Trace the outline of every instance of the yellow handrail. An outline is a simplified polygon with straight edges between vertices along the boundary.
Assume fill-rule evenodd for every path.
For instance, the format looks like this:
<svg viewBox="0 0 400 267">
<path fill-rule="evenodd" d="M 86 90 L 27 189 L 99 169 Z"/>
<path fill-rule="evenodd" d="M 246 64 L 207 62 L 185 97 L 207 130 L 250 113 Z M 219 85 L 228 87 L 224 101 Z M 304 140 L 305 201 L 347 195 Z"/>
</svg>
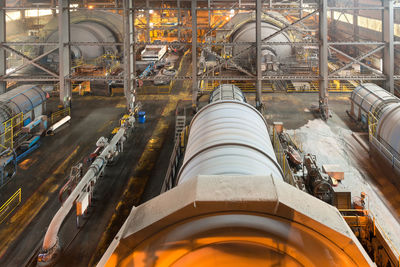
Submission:
<svg viewBox="0 0 400 267">
<path fill-rule="evenodd" d="M 0 135 L 0 147 L 4 149 L 5 150 L 9 148 L 12 150 L 14 147 L 14 137 L 18 136 L 21 132 L 23 124 L 23 113 L 21 112 L 3 123 L 4 133 Z"/>
<path fill-rule="evenodd" d="M 17 195 L 18 197 L 18 202 L 7 214 L 4 218 L 1 219 L 0 224 L 5 220 L 8 216 L 21 202 L 21 194 L 22 196 L 21 188 L 20 188 L 0 207 L 0 215 L 5 211 L 7 211 L 8 207 L 12 201 L 16 199 Z"/>
<path fill-rule="evenodd" d="M 55 121 L 57 118 L 64 117 L 70 115 L 70 107 L 67 107 L 67 108 L 60 110 L 51 114 L 51 123 L 55 123 Z"/>
</svg>

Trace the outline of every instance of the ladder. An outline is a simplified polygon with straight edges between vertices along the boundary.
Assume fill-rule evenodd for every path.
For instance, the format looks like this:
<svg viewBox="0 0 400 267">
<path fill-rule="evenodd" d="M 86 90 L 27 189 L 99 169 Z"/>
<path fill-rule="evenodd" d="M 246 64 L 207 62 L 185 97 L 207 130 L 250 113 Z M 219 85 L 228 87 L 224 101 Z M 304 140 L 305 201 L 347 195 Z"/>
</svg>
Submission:
<svg viewBox="0 0 400 267">
<path fill-rule="evenodd" d="M 185 127 L 186 121 L 186 116 L 184 115 L 176 115 L 175 133 L 175 141 L 178 141 L 179 136 L 180 138 L 180 133 L 182 132 Z"/>
</svg>

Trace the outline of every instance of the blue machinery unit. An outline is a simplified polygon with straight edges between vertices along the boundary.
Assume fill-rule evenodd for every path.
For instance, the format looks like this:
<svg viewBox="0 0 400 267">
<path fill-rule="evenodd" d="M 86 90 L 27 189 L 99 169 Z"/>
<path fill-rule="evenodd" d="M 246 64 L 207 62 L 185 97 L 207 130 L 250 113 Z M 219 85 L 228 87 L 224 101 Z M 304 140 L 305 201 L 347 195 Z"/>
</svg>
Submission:
<svg viewBox="0 0 400 267">
<path fill-rule="evenodd" d="M 24 122 L 27 124 L 34 120 L 36 117 L 40 116 L 45 112 L 46 108 L 46 94 L 43 90 L 38 87 L 34 85 L 23 85 L 1 95 L 0 96 L 0 123 L 2 124 L 16 115 L 22 112 L 24 116 Z M 3 133 L 4 129 L 0 129 L 0 133 Z"/>
<path fill-rule="evenodd" d="M 0 141 L 1 145 L 0 152 L 0 188 L 12 178 L 16 171 L 16 165 L 22 159 L 40 146 L 39 140 L 42 133 L 47 127 L 47 117 L 42 115 L 46 110 L 46 93 L 36 85 L 23 85 L 0 95 Z"/>
</svg>

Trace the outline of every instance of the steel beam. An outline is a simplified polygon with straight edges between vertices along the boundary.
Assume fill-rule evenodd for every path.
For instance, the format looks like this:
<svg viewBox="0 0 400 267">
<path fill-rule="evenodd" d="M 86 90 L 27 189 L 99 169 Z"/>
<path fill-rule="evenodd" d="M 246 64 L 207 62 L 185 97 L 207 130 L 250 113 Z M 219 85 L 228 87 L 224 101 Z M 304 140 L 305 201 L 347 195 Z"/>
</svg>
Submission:
<svg viewBox="0 0 400 267">
<path fill-rule="evenodd" d="M 70 75 L 69 77 L 66 77 L 66 80 L 73 81 L 112 81 L 118 81 L 122 83 L 124 82 L 124 77 L 118 76 L 74 76 Z"/>
<path fill-rule="evenodd" d="M 129 6 L 128 6 L 130 11 L 129 14 L 129 40 L 130 62 L 130 94 L 129 105 L 128 109 L 133 110 L 134 108 L 135 103 L 136 99 L 136 47 L 135 43 L 136 39 L 135 26 L 134 27 L 135 19 L 135 11 L 133 8 L 134 4 L 134 0 L 130 0 L 129 2 Z"/>
<path fill-rule="evenodd" d="M 69 47 L 70 39 L 70 27 L 69 4 L 69 0 L 59 0 L 59 12 L 58 16 L 59 44 L 59 78 L 60 98 L 60 102 L 65 106 L 69 106 L 71 99 L 71 88 L 70 81 L 64 79 L 69 76 L 71 71 L 70 52 L 70 45 Z"/>
<path fill-rule="evenodd" d="M 177 12 L 178 16 L 177 20 L 179 28 L 178 29 L 178 42 L 181 42 L 181 34 L 182 18 L 181 11 L 182 11 L 180 7 L 182 6 L 180 5 L 181 1 L 179 0 L 177 0 L 177 8 L 178 8 Z"/>
<path fill-rule="evenodd" d="M 364 41 L 358 42 L 360 41 L 355 42 L 351 42 L 351 41 L 349 42 L 329 42 L 328 45 L 340 45 L 351 46 L 368 45 L 382 45 L 386 44 L 384 42 L 368 41 Z"/>
<path fill-rule="evenodd" d="M 383 13 L 383 30 L 382 32 L 383 36 L 383 40 L 386 44 L 384 49 L 383 58 L 383 72 L 386 76 L 386 80 L 385 84 L 386 90 L 393 94 L 394 94 L 394 11 L 393 7 L 394 1 L 392 0 L 382 0 L 384 8 Z"/>
<path fill-rule="evenodd" d="M 10 46 L 44 46 L 57 46 L 60 44 L 57 42 L 2 42 L 0 44 Z"/>
<path fill-rule="evenodd" d="M 148 43 L 149 42 L 151 41 L 150 36 L 150 15 L 149 0 L 146 0 L 146 26 L 145 39 Z"/>
<path fill-rule="evenodd" d="M 129 4 L 130 0 L 123 0 L 123 25 L 124 47 L 124 94 L 127 102 L 127 106 L 129 109 L 130 105 L 130 83 L 131 85 L 130 76 L 130 67 L 131 69 L 130 60 L 130 47 L 131 49 L 130 42 L 130 18 L 129 20 L 130 13 Z"/>
<path fill-rule="evenodd" d="M 6 0 L 0 0 L 0 41 L 1 43 L 6 42 L 6 13 L 4 9 L 6 2 Z M 6 63 L 6 52 L 4 48 L 0 48 L 0 76 L 2 76 L 6 75 L 7 64 Z M 2 94 L 6 92 L 7 83 L 3 81 L 0 81 L 0 94 Z"/>
<path fill-rule="evenodd" d="M 58 82 L 59 80 L 59 78 L 47 76 L 38 76 L 20 77 L 16 76 L 18 77 L 10 77 L 2 79 L 3 81 L 8 82 Z"/>
<path fill-rule="evenodd" d="M 17 67 L 3 76 L 0 77 L 2 79 L 6 78 L 27 66 L 31 64 L 45 71 L 51 75 L 55 77 L 59 77 L 59 75 L 44 67 L 43 66 L 36 63 L 35 62 L 59 49 L 58 48 L 58 47 L 52 49 L 44 53 L 33 59 L 29 58 L 29 57 L 24 55 L 20 52 L 7 46 L 4 46 L 0 45 L 0 47 L 3 47 L 3 49 L 8 50 L 13 53 L 14 53 L 18 56 L 26 60 L 23 64 Z"/>
<path fill-rule="evenodd" d="M 374 69 L 371 67 L 360 61 L 378 52 L 383 49 L 384 49 L 384 45 L 383 45 L 369 51 L 366 53 L 356 58 L 354 58 L 340 50 L 333 47 L 331 47 L 329 48 L 340 54 L 350 59 L 351 61 L 352 62 L 348 63 L 342 67 L 329 74 L 331 76 L 332 76 L 349 67 L 354 63 L 357 63 L 369 69 L 379 75 L 382 75 L 378 70 Z"/>
<path fill-rule="evenodd" d="M 3 7 L 2 9 L 7 11 L 11 11 L 26 10 L 33 10 L 31 9 L 38 10 L 52 10 L 57 8 L 50 6 L 42 6 L 36 5 L 38 6 L 30 7 Z M 6 0 L 3 1 L 6 2 Z"/>
<path fill-rule="evenodd" d="M 316 10 L 312 12 L 303 17 L 296 21 L 286 26 L 278 31 L 277 31 L 269 36 L 263 39 L 262 38 L 262 42 L 266 42 L 276 36 L 292 28 L 298 24 L 301 23 L 305 20 L 313 16 L 318 13 L 318 10 Z"/>
<path fill-rule="evenodd" d="M 353 12 L 353 29 L 354 41 L 359 42 L 359 27 L 358 22 L 359 10 L 357 9 L 356 8 Z M 359 51 L 358 47 L 357 46 L 353 46 L 353 52 L 355 57 L 358 55 Z M 359 7 L 359 0 L 354 0 L 354 8 Z"/>
<path fill-rule="evenodd" d="M 257 57 L 256 64 L 257 77 L 256 88 L 256 108 L 261 108 L 262 104 L 262 71 L 261 67 L 262 51 L 261 20 L 262 12 L 262 1 L 260 0 L 256 0 L 256 53 Z"/>
<path fill-rule="evenodd" d="M 350 10 L 383 10 L 383 7 L 373 6 L 367 6 L 353 7 L 347 6 L 349 7 L 328 7 L 328 10 L 347 11 Z M 383 0 L 381 1 L 385 1 L 387 0 Z"/>
<path fill-rule="evenodd" d="M 320 0 L 319 19 L 319 36 L 320 42 L 319 65 L 319 72 L 320 78 L 319 87 L 319 101 L 320 111 L 323 119 L 327 120 L 329 116 L 328 97 L 328 30 L 327 9 L 328 5 L 326 0 Z"/>
<path fill-rule="evenodd" d="M 314 11 L 302 18 L 285 27 L 271 35 L 263 39 L 262 38 L 262 43 L 266 42 L 280 33 L 284 32 L 288 30 L 299 23 L 312 16 L 316 14 L 319 11 Z M 240 51 L 241 52 L 232 57 L 221 62 L 203 74 L 203 78 L 204 77 L 213 72 L 218 68 L 224 65 L 225 64 L 230 62 L 237 58 L 254 47 L 255 43 L 251 43 L 253 44 L 249 47 Z"/>
<path fill-rule="evenodd" d="M 192 0 L 191 4 L 192 26 L 192 76 L 193 80 L 192 89 L 192 106 L 196 111 L 197 107 L 198 83 L 197 74 L 197 0 Z"/>
</svg>

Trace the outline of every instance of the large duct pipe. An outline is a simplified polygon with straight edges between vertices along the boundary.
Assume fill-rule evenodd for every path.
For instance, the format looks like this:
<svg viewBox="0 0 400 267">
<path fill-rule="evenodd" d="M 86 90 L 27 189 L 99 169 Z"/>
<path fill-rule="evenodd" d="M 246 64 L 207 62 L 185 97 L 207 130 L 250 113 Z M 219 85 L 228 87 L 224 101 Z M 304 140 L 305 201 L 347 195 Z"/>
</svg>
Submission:
<svg viewBox="0 0 400 267">
<path fill-rule="evenodd" d="M 97 179 L 104 170 L 107 163 L 112 160 L 115 154 L 122 145 L 126 138 L 126 133 L 129 128 L 133 127 L 134 117 L 130 116 L 129 117 L 124 124 L 113 137 L 110 142 L 105 144 L 106 145 L 100 155 L 96 158 L 82 178 L 54 216 L 46 232 L 38 259 L 39 266 L 48 266 L 53 264 L 61 248 L 58 240 L 58 233 L 65 219 L 68 215 L 78 197 L 82 196 L 83 194 L 88 193 L 92 190 Z"/>
<path fill-rule="evenodd" d="M 46 254 L 50 251 L 58 249 L 58 233 L 61 226 L 64 220 L 70 211 L 79 195 L 82 194 L 83 190 L 91 180 L 95 179 L 104 167 L 108 160 L 109 155 L 114 151 L 117 144 L 123 140 L 126 130 L 125 128 L 121 127 L 117 133 L 113 137 L 109 144 L 104 148 L 102 152 L 95 160 L 91 165 L 86 173 L 62 206 L 57 212 L 53 218 L 48 228 L 43 241 L 42 249 Z"/>
<path fill-rule="evenodd" d="M 189 136 L 183 165 L 178 175 L 178 184 L 188 180 L 199 175 L 271 175 L 276 178 L 283 179 L 282 170 L 277 162 L 273 148 L 269 136 L 267 123 L 261 114 L 254 108 L 246 102 L 240 89 L 232 85 L 223 85 L 215 89 L 210 99 L 212 102 L 198 112 L 191 122 Z"/>
</svg>

